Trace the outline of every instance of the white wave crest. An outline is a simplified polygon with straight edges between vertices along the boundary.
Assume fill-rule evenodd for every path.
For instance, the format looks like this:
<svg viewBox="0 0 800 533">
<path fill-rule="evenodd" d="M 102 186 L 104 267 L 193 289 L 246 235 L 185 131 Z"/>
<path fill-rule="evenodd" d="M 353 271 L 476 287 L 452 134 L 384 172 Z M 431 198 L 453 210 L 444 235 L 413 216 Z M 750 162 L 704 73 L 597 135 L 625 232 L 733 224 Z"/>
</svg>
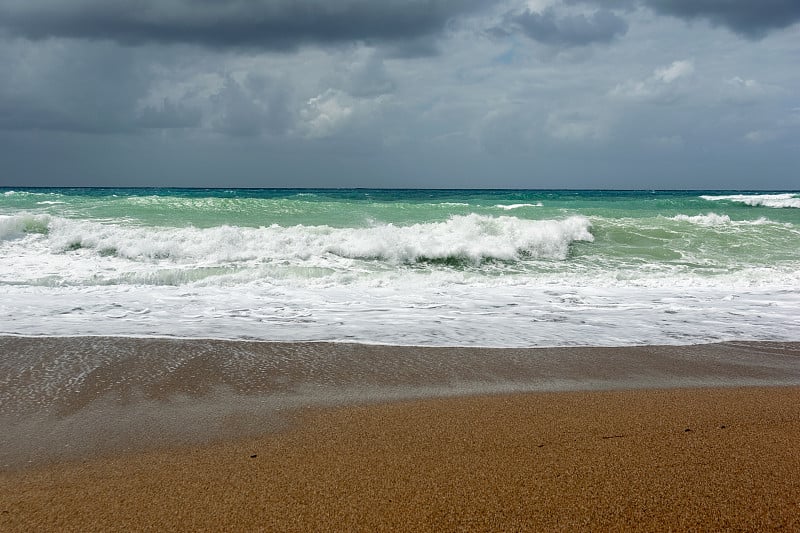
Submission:
<svg viewBox="0 0 800 533">
<path fill-rule="evenodd" d="M 323 266 L 332 258 L 379 260 L 395 264 L 412 263 L 423 261 L 449 261 L 479 263 L 485 260 L 566 259 L 571 244 L 575 241 L 593 241 L 589 219 L 577 215 L 561 220 L 525 220 L 507 216 L 495 217 L 471 214 L 464 216 L 452 216 L 447 221 L 403 226 L 380 224 L 362 228 L 335 228 L 327 226 L 274 226 L 257 228 L 222 226 L 207 228 L 156 228 L 140 226 L 126 226 L 43 216 L 33 218 L 45 224 L 41 233 L 47 232 L 48 245 L 53 252 L 62 253 L 84 249 L 92 250 L 101 255 L 140 261 L 158 261 L 205 266 L 247 262 L 270 263 L 285 261 L 312 266 Z M 9 233 L 20 233 L 18 220 Z"/>
<path fill-rule="evenodd" d="M 686 222 L 702 226 L 755 226 L 771 224 L 779 224 L 762 217 L 755 220 L 744 220 L 734 221 L 727 215 L 721 215 L 711 212 L 704 215 L 691 215 L 679 214 L 669 218 L 672 220 Z"/>
<path fill-rule="evenodd" d="M 543 205 L 540 201 L 535 204 L 528 203 L 508 204 L 498 204 L 493 207 L 506 210 L 512 210 L 521 208 L 526 207 L 542 207 Z"/>
<path fill-rule="evenodd" d="M 406 226 L 382 225 L 367 229 L 339 230 L 335 244 L 326 246 L 327 251 L 349 258 L 371 258 L 387 260 L 396 263 L 409 263 L 421 260 L 464 260 L 476 263 L 486 259 L 515 260 L 526 258 L 566 259 L 571 242 L 577 241 L 592 241 L 593 237 L 589 231 L 591 224 L 585 217 L 574 216 L 564 220 L 548 220 L 536 221 L 524 220 L 513 217 L 491 217 L 472 214 L 465 216 L 453 216 L 447 222 L 420 224 Z"/>
<path fill-rule="evenodd" d="M 21 214 L 19 215 L 6 216 L 0 215 L 0 240 L 6 240 L 19 238 L 29 234 L 35 233 L 42 234 L 47 233 L 51 218 L 47 215 Z"/>
<path fill-rule="evenodd" d="M 719 215 L 714 212 L 703 215 L 694 215 L 694 216 L 679 214 L 671 218 L 672 220 L 688 222 L 694 224 L 705 226 L 713 226 L 726 225 L 731 223 L 731 218 L 727 215 Z"/>
<path fill-rule="evenodd" d="M 797 194 L 791 193 L 785 193 L 781 194 L 743 195 L 730 195 L 716 196 L 704 195 L 699 197 L 708 201 L 730 201 L 756 207 L 758 206 L 774 208 L 800 208 L 800 198 Z"/>
</svg>

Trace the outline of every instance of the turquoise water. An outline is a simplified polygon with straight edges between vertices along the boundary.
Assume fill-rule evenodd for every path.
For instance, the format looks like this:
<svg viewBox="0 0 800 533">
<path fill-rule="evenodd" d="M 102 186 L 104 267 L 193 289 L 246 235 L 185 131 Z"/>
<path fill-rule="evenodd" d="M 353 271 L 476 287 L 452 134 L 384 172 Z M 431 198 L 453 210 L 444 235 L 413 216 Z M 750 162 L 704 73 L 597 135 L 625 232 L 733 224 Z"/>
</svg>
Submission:
<svg viewBox="0 0 800 533">
<path fill-rule="evenodd" d="M 224 224 L 253 227 L 275 224 L 330 225 L 336 227 L 358 226 L 378 221 L 404 224 L 446 219 L 451 216 L 474 213 L 496 215 L 505 211 L 497 205 L 522 205 L 523 210 L 516 209 L 514 215 L 534 219 L 570 213 L 612 218 L 646 218 L 659 215 L 702 214 L 724 206 L 725 213 L 738 221 L 769 214 L 773 220 L 797 223 L 800 217 L 795 210 L 757 210 L 741 201 L 726 200 L 710 201 L 701 197 L 741 195 L 755 198 L 781 196 L 775 202 L 786 207 L 800 208 L 800 194 L 789 192 L 696 191 L 504 190 L 387 190 L 347 189 L 198 189 L 54 188 L 18 189 L 0 188 L 0 208 L 5 213 L 21 209 L 69 216 L 113 220 L 123 217 L 144 225 L 181 227 L 189 225 L 208 227 Z"/>
<path fill-rule="evenodd" d="M 283 340 L 350 340 L 404 344 L 526 345 L 680 343 L 739 338 L 800 338 L 800 325 L 795 315 L 800 277 L 800 194 L 792 192 L 720 191 L 608 191 L 180 189 L 16 189 L 0 189 L 0 333 L 166 335 Z"/>
</svg>

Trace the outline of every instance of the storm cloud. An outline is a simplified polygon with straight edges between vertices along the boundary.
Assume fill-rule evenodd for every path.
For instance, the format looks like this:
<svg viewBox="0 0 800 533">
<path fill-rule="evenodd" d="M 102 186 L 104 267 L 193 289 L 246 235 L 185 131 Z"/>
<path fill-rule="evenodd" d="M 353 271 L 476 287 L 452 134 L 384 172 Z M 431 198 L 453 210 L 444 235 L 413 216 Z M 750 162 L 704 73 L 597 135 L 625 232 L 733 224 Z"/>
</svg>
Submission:
<svg viewBox="0 0 800 533">
<path fill-rule="evenodd" d="M 758 38 L 762 37 L 772 30 L 786 28 L 800 21 L 800 2 L 795 0 L 645 0 L 645 4 L 652 8 L 659 13 L 686 19 L 707 19 L 713 24 L 725 26 L 738 33 L 753 38 Z"/>
<path fill-rule="evenodd" d="M 386 42 L 418 39 L 441 31 L 449 20 L 486 4 L 476 0 L 265 0 L 222 2 L 203 0 L 144 0 L 137 2 L 122 0 L 78 0 L 74 2 L 11 0 L 0 5 L 0 25 L 13 34 L 32 39 L 63 37 L 83 39 L 105 39 L 124 44 L 155 43 L 189 43 L 215 47 L 249 47 L 265 49 L 291 49 L 306 43 L 334 43 L 360 40 Z"/>
<path fill-rule="evenodd" d="M 32 49 L 23 42 L 15 42 L 0 49 L 0 62 L 3 66 L 4 76 L 0 78 L 0 129 L 21 130 L 51 130 L 101 134 L 115 132 L 131 131 L 137 128 L 137 112 L 131 104 L 146 94 L 150 81 L 135 50 L 123 50 L 107 45 L 96 46 L 86 43 L 74 43 L 70 46 L 51 45 L 40 49 Z M 180 109 L 168 104 L 158 110 L 147 110 L 141 118 L 143 127 L 157 123 L 164 125 L 174 120 L 167 115 L 184 114 L 181 121 L 190 118 Z"/>
<path fill-rule="evenodd" d="M 796 187 L 796 168 L 800 167 L 800 71 L 795 67 L 800 51 L 797 2 L 638 0 L 141 0 L 2 0 L 0 12 L 0 186 L 95 185 L 414 187 L 704 187 L 711 188 Z"/>
<path fill-rule="evenodd" d="M 548 9 L 541 13 L 537 13 L 527 10 L 511 19 L 511 23 L 519 27 L 525 35 L 541 43 L 560 46 L 581 46 L 591 44 L 596 42 L 603 43 L 609 42 L 618 36 L 624 35 L 628 29 L 628 25 L 625 20 L 611 11 L 603 9 L 597 11 L 590 15 L 579 14 L 558 16 L 553 9 Z"/>
</svg>

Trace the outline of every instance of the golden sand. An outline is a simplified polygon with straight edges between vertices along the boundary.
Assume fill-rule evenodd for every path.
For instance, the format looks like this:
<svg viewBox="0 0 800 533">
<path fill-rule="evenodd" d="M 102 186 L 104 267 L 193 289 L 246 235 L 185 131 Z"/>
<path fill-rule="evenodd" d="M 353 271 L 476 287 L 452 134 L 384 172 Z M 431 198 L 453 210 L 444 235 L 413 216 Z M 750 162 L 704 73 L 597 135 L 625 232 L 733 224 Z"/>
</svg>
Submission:
<svg viewBox="0 0 800 533">
<path fill-rule="evenodd" d="M 587 530 L 800 530 L 800 388 L 741 388 L 726 389 L 540 393 L 414 401 L 330 409 L 308 409 L 299 415 L 291 429 L 260 438 L 108 457 L 0 474 L 0 531 L 240 530 L 317 531 Z"/>
</svg>

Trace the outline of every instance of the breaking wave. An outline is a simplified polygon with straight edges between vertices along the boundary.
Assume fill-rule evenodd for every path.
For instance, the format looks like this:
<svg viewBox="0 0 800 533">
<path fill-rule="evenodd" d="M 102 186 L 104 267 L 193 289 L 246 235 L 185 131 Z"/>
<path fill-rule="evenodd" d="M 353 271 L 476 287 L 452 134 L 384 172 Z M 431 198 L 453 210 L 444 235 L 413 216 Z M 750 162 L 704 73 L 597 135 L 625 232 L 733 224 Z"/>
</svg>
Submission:
<svg viewBox="0 0 800 533">
<path fill-rule="evenodd" d="M 727 215 L 719 215 L 715 213 L 710 213 L 703 215 L 694 215 L 694 216 L 679 214 L 671 218 L 672 220 L 681 221 L 704 226 L 716 226 L 730 224 L 732 219 Z"/>
<path fill-rule="evenodd" d="M 669 218 L 672 220 L 686 222 L 697 225 L 710 227 L 717 226 L 755 226 L 767 224 L 777 224 L 764 217 L 753 220 L 740 220 L 734 221 L 727 215 L 721 215 L 711 212 L 706 214 L 694 215 L 679 214 Z"/>
<path fill-rule="evenodd" d="M 21 214 L 23 215 L 6 216 L 0 215 L 0 241 L 19 238 L 29 234 L 47 234 L 51 217 L 47 215 Z"/>
<path fill-rule="evenodd" d="M 526 207 L 543 207 L 543 205 L 540 201 L 535 204 L 528 203 L 508 204 L 498 204 L 493 207 L 506 210 L 512 210 L 521 208 Z"/>
<path fill-rule="evenodd" d="M 0 238 L 12 239 L 33 233 L 41 234 L 52 252 L 62 254 L 86 249 L 102 256 L 112 256 L 137 261 L 167 261 L 179 264 L 214 265 L 248 262 L 269 263 L 279 261 L 304 262 L 331 256 L 352 259 L 385 261 L 394 264 L 433 262 L 479 263 L 489 260 L 511 261 L 529 259 L 565 260 L 574 241 L 593 241 L 589 219 L 576 215 L 562 220 L 525 220 L 507 216 L 494 217 L 472 214 L 451 217 L 447 221 L 408 225 L 380 224 L 358 228 L 336 228 L 328 226 L 273 226 L 257 228 L 233 226 L 166 228 L 109 224 L 38 215 L 17 215 L 0 219 Z"/>
<path fill-rule="evenodd" d="M 756 207 L 759 206 L 773 208 L 800 208 L 800 196 L 794 193 L 784 193 L 780 194 L 771 194 L 749 195 L 744 194 L 715 196 L 705 195 L 699 197 L 708 201 L 730 201 Z"/>
</svg>

